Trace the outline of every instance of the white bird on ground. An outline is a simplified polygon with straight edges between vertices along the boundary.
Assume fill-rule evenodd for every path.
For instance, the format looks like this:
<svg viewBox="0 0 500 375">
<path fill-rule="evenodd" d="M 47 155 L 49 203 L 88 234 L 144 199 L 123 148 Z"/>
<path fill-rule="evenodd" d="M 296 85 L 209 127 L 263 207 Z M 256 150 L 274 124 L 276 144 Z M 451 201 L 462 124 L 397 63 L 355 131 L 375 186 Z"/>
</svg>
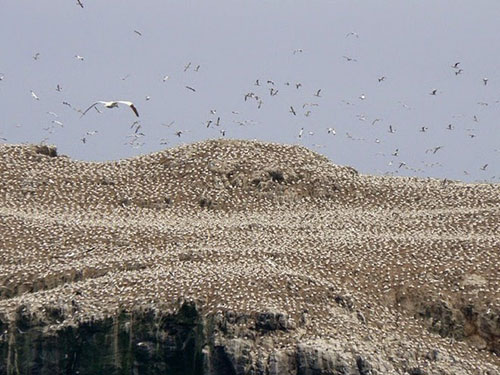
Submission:
<svg viewBox="0 0 500 375">
<path fill-rule="evenodd" d="M 139 117 L 139 114 L 136 108 L 132 102 L 128 101 L 97 101 L 86 109 L 82 114 L 81 117 L 83 117 L 88 111 L 96 106 L 96 105 L 101 104 L 105 106 L 107 108 L 118 108 L 118 104 L 123 104 L 129 106 L 137 117 Z"/>
</svg>

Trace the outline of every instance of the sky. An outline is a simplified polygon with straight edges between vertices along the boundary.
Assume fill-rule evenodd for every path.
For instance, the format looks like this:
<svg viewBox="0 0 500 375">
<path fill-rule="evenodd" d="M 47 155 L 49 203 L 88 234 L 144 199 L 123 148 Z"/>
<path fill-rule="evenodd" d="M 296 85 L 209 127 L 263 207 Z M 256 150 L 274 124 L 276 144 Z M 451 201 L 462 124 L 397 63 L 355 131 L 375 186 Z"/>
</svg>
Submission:
<svg viewBox="0 0 500 375">
<path fill-rule="evenodd" d="M 75 0 L 25 1 L 4 0 L 0 28 L 0 143 L 44 143 L 57 145 L 58 152 L 78 160 L 111 161 L 154 152 L 182 144 L 221 137 L 303 145 L 328 157 L 335 164 L 350 165 L 363 174 L 412 176 L 495 182 L 500 181 L 500 35 L 498 26 L 500 3 L 496 0 L 471 2 L 463 0 L 309 1 L 176 1 L 82 0 L 83 8 Z M 126 105 L 111 109 L 98 105 L 82 116 L 82 112 L 97 101 L 132 100 L 140 114 L 138 119 Z"/>
</svg>

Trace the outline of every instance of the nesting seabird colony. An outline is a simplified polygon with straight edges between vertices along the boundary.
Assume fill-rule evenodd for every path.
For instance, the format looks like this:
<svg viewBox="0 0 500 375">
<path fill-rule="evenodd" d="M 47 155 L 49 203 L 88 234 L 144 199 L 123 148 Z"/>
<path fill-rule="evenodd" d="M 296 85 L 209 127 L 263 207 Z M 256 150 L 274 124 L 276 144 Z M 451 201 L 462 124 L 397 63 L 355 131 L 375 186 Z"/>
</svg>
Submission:
<svg viewBox="0 0 500 375">
<path fill-rule="evenodd" d="M 469 304 L 484 318 L 499 316 L 500 302 L 500 230 L 500 186 L 496 184 L 467 184 L 446 180 L 365 176 L 349 167 L 338 166 L 304 147 L 236 140 L 214 140 L 192 144 L 117 162 L 79 162 L 58 154 L 49 146 L 0 144 L 0 319 L 10 320 L 18 307 L 23 305 L 33 314 L 42 316 L 48 306 L 61 305 L 65 318 L 44 328 L 55 331 L 67 325 L 102 318 L 140 305 L 175 311 L 178 298 L 195 301 L 206 315 L 230 311 L 245 313 L 274 310 L 288 314 L 293 331 L 275 333 L 274 344 L 286 349 L 299 342 L 330 342 L 381 356 L 397 364 L 399 352 L 413 353 L 410 360 L 436 374 L 444 362 L 458 373 L 473 373 L 480 364 L 484 374 L 498 370 L 499 361 L 493 344 L 474 331 L 463 338 L 441 337 L 418 312 L 419 306 L 440 301 L 455 309 Z M 430 362 L 425 355 L 438 347 L 443 361 Z"/>
</svg>

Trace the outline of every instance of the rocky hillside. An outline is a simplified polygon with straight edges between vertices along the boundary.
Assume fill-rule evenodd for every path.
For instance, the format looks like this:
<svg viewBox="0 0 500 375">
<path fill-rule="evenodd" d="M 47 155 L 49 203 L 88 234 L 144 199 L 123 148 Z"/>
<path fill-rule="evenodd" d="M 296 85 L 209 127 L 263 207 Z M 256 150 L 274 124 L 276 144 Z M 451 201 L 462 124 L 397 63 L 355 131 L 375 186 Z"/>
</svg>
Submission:
<svg viewBox="0 0 500 375">
<path fill-rule="evenodd" d="M 244 141 L 217 140 L 193 144 L 119 162 L 97 163 L 73 161 L 47 146 L 0 145 L 0 374 L 123 374 L 473 374 L 500 374 L 500 186 L 428 179 L 363 176 L 351 168 L 334 165 L 325 158 L 302 147 Z"/>
</svg>

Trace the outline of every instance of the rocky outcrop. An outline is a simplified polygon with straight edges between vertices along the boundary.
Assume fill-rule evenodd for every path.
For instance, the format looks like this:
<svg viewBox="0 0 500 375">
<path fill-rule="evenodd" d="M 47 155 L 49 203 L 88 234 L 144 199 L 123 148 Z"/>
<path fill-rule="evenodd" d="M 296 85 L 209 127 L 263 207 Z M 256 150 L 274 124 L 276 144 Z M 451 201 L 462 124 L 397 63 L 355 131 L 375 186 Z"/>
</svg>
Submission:
<svg viewBox="0 0 500 375">
<path fill-rule="evenodd" d="M 52 328 L 50 317 L 35 317 L 25 308 L 19 309 L 14 321 L 2 323 L 3 334 L 0 341 L 0 374 L 130 374 L 134 373 L 147 374 L 203 374 L 204 358 L 202 347 L 205 341 L 202 322 L 198 313 L 193 305 L 185 304 L 174 314 L 164 314 L 149 310 L 140 310 L 128 313 L 123 312 L 112 318 L 97 319 L 79 324 L 57 328 Z"/>
<path fill-rule="evenodd" d="M 441 298 L 434 298 L 406 291 L 396 295 L 395 302 L 401 306 L 408 312 L 414 315 L 415 318 L 421 319 L 430 331 L 444 337 L 460 341 L 465 341 L 480 350 L 488 350 L 500 356 L 500 310 L 493 308 L 478 308 L 474 303 L 464 303 L 459 300 L 454 302 L 445 300 Z"/>
<path fill-rule="evenodd" d="M 4 316 L 1 323 L 2 334 L 0 342 L 0 374 L 7 374 L 139 374 L 185 374 L 242 375 L 246 374 L 279 375 L 329 375 L 342 374 L 363 375 L 376 373 L 372 364 L 362 355 L 339 350 L 326 343 L 295 343 L 288 349 L 276 349 L 272 340 L 266 345 L 258 345 L 263 339 L 274 331 L 291 329 L 286 320 L 286 315 L 275 312 L 263 312 L 251 317 L 232 313 L 202 316 L 193 303 L 185 303 L 175 312 L 169 314 L 151 310 L 139 310 L 132 312 L 121 312 L 113 318 L 96 319 L 71 326 L 56 327 L 57 319 L 64 317 L 51 314 L 42 317 L 33 315 L 26 306 L 19 309 L 13 321 L 8 322 Z"/>
</svg>

